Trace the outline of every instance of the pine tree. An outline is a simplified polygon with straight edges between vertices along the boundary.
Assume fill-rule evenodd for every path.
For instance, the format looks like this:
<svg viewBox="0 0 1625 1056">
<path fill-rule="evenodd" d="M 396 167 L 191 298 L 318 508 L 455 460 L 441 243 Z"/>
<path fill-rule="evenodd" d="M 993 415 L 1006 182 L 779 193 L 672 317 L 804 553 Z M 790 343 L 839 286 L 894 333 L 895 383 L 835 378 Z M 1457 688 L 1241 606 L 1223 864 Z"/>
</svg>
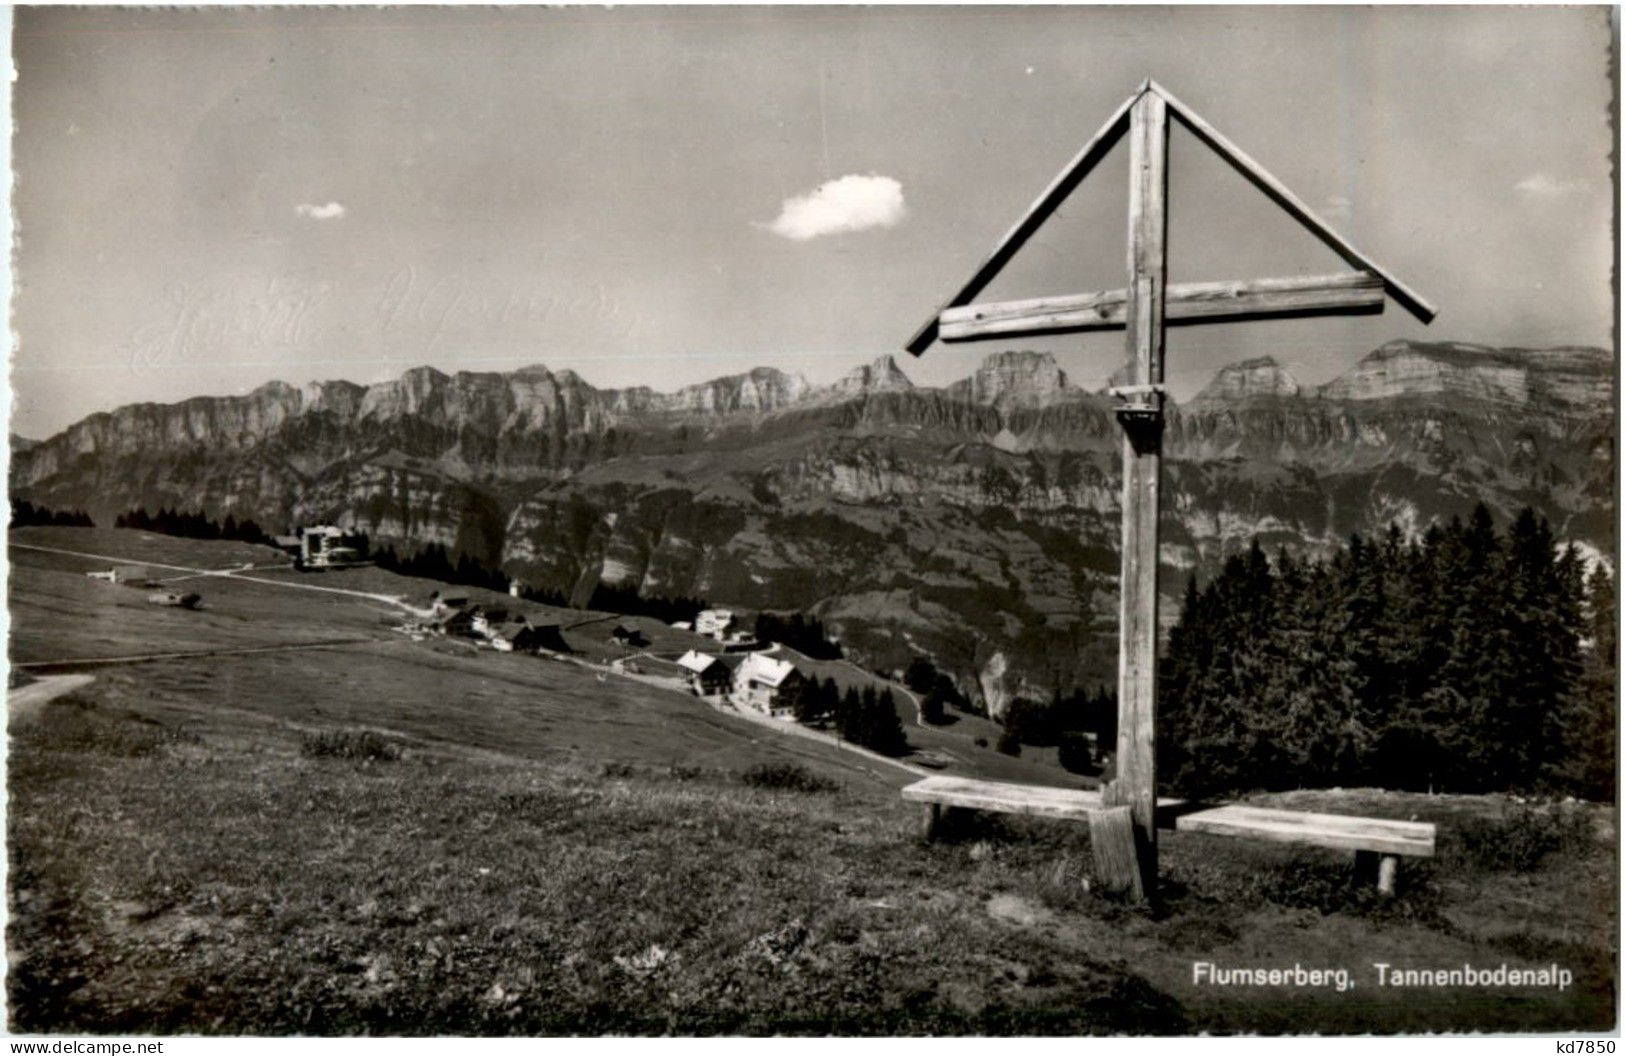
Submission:
<svg viewBox="0 0 1625 1056">
<path fill-rule="evenodd" d="M 1582 617 L 1586 631 L 1580 679 L 1561 716 L 1559 761 L 1549 768 L 1550 782 L 1557 790 L 1601 802 L 1616 802 L 1616 756 L 1618 681 L 1618 649 L 1615 582 L 1607 569 L 1599 564 L 1588 579 Z"/>
<path fill-rule="evenodd" d="M 883 754 L 896 757 L 906 754 L 909 749 L 906 734 L 897 711 L 894 696 L 888 688 L 878 695 L 871 722 L 869 747 Z"/>
</svg>

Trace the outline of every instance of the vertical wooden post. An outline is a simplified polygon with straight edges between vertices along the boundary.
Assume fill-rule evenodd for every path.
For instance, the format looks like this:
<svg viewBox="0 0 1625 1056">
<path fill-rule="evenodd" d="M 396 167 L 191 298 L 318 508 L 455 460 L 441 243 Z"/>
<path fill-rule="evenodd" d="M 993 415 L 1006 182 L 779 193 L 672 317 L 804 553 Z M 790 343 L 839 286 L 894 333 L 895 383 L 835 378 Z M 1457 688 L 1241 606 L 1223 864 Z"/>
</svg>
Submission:
<svg viewBox="0 0 1625 1056">
<path fill-rule="evenodd" d="M 1141 890 L 1149 896 L 1156 891 L 1155 673 L 1158 627 L 1158 535 L 1160 468 L 1163 425 L 1161 407 L 1165 273 L 1167 114 L 1165 100 L 1155 91 L 1145 91 L 1131 109 L 1129 233 L 1126 321 L 1130 387 L 1144 387 L 1145 398 L 1130 401 L 1143 405 L 1120 413 L 1124 456 L 1118 713 L 1117 772 L 1106 802 L 1131 808 Z"/>
<path fill-rule="evenodd" d="M 1103 893 L 1142 901 L 1147 895 L 1142 885 L 1143 875 L 1138 862 L 1138 844 L 1134 833 L 1131 808 L 1125 804 L 1091 812 L 1089 818 L 1091 847 L 1095 865 L 1095 875 Z"/>
</svg>

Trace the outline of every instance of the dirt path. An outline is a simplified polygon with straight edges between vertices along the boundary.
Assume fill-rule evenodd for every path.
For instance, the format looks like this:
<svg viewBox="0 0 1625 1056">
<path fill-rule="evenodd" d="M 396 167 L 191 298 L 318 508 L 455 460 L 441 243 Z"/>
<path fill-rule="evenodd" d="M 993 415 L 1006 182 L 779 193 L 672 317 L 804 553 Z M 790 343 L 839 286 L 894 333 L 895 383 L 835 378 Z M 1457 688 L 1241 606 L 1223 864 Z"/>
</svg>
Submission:
<svg viewBox="0 0 1625 1056">
<path fill-rule="evenodd" d="M 93 675 L 66 675 L 44 676 L 27 685 L 10 691 L 7 697 L 8 718 L 13 721 L 29 721 L 36 717 L 41 707 L 50 700 L 95 681 Z"/>
<path fill-rule="evenodd" d="M 7 544 L 12 548 L 71 556 L 120 564 L 128 564 L 186 573 L 194 577 L 228 578 L 280 587 L 353 597 L 390 604 L 408 611 L 416 612 L 398 596 L 286 581 L 243 574 L 247 570 L 241 567 L 229 569 L 204 569 L 143 560 L 122 556 L 96 554 L 11 541 Z"/>
</svg>

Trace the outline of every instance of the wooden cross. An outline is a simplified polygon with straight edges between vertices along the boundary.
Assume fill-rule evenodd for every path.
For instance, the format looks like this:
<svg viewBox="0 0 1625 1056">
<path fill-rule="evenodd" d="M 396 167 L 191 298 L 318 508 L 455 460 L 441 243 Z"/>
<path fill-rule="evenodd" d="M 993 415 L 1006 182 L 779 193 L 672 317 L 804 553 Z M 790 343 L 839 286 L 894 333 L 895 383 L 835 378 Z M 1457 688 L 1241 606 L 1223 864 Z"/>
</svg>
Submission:
<svg viewBox="0 0 1625 1056">
<path fill-rule="evenodd" d="M 1198 323 L 1278 316 L 1381 311 L 1387 295 L 1426 324 L 1437 314 L 1431 305 L 1343 238 L 1257 162 L 1155 82 L 1147 80 L 1117 110 L 1032 205 L 966 283 L 905 345 L 910 354 L 921 355 L 935 340 L 960 341 L 1120 327 L 1127 335 L 1127 382 L 1110 391 L 1124 401 L 1116 410 L 1123 433 L 1122 545 L 1116 777 L 1104 790 L 1105 816 L 1091 826 L 1097 869 L 1105 883 L 1145 898 L 1156 890 L 1155 731 L 1159 488 L 1163 423 L 1164 323 Z M 1169 113 L 1355 269 L 1331 275 L 1169 285 L 1165 278 L 1167 139 Z M 1123 289 L 986 304 L 970 303 L 1127 132 L 1129 136 L 1128 283 Z"/>
</svg>

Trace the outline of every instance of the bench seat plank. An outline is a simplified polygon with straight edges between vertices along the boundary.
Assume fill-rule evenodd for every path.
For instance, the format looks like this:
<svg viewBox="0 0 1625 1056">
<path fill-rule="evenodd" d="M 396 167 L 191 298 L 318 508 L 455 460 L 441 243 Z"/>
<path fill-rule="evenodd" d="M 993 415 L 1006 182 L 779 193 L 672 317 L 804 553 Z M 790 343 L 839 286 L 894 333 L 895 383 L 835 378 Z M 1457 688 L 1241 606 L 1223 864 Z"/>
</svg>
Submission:
<svg viewBox="0 0 1625 1056">
<path fill-rule="evenodd" d="M 1086 820 L 1091 813 L 1105 809 L 1100 791 L 989 781 L 947 776 L 932 776 L 903 788 L 900 793 L 905 800 L 986 811 Z M 1160 798 L 1158 802 L 1158 827 L 1172 827 L 1170 819 L 1189 806 L 1183 799 Z"/>
<path fill-rule="evenodd" d="M 1175 823 L 1176 830 L 1231 836 L 1242 836 L 1287 843 L 1304 844 L 1342 850 L 1367 851 L 1393 855 L 1432 856 L 1435 852 L 1436 828 L 1434 824 L 1304 812 L 1237 805 L 1227 805 L 1180 816 Z"/>
<path fill-rule="evenodd" d="M 1033 814 L 1052 817 L 1086 819 L 1091 812 L 1103 809 L 1101 794 L 1094 790 L 1079 790 L 975 780 L 944 776 L 933 776 L 902 788 L 901 795 L 906 800 L 965 808 L 1008 813 Z"/>
</svg>

